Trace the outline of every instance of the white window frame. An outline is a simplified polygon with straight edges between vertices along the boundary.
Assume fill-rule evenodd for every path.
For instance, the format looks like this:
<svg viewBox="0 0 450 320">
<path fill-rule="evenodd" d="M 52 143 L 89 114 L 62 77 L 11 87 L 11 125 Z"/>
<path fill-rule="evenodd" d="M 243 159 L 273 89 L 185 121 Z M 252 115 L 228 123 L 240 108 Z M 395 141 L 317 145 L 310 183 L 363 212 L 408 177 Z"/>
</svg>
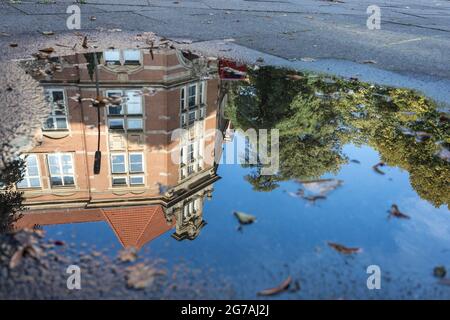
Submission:
<svg viewBox="0 0 450 320">
<path fill-rule="evenodd" d="M 135 132 L 139 132 L 144 131 L 144 114 L 145 102 L 142 96 L 138 95 L 139 97 L 140 113 L 129 113 L 128 108 L 128 99 L 121 104 L 121 110 L 120 114 L 116 114 L 110 113 L 110 107 L 112 108 L 116 107 L 113 105 L 108 105 L 106 109 L 108 121 L 108 130 L 112 131 Z M 129 94 L 137 93 L 137 90 L 106 90 L 106 96 L 115 95 L 128 98 Z M 118 120 L 120 118 L 123 124 L 122 129 L 118 128 L 111 128 L 111 121 Z M 141 128 L 129 128 L 129 122 L 134 120 L 141 122 Z"/>
<path fill-rule="evenodd" d="M 44 126 L 43 124 L 42 130 L 47 131 L 65 131 L 69 130 L 69 123 L 68 118 L 69 116 L 68 107 L 65 90 L 63 89 L 51 88 L 49 89 L 45 89 L 45 95 L 46 95 L 49 102 L 50 106 L 51 109 L 50 114 L 45 121 Z M 61 92 L 63 95 L 63 97 L 64 115 L 56 115 L 55 112 L 55 106 L 56 104 L 53 99 L 53 93 L 55 92 Z M 58 128 L 57 125 L 57 119 L 64 119 L 65 121 L 65 128 Z M 54 124 L 54 128 L 47 128 L 46 125 L 48 119 L 52 119 Z"/>
<path fill-rule="evenodd" d="M 75 174 L 75 167 L 74 158 L 72 153 L 63 152 L 61 153 L 49 153 L 46 155 L 47 165 L 50 181 L 50 185 L 52 188 L 69 187 L 75 187 L 76 185 Z M 71 160 L 72 174 L 64 174 L 63 171 L 62 156 L 66 156 L 64 155 L 69 155 Z M 58 164 L 60 172 L 60 174 L 54 174 L 52 175 L 50 167 L 50 157 L 54 157 L 57 156 L 58 158 Z M 52 177 L 57 177 L 61 178 L 62 185 L 53 185 L 52 181 Z M 64 181 L 64 176 L 68 176 L 72 177 L 73 181 L 73 184 L 66 184 Z"/>
<path fill-rule="evenodd" d="M 110 155 L 110 161 L 111 183 L 113 187 L 126 187 L 141 186 L 145 186 L 145 174 L 146 170 L 145 165 L 145 156 L 144 152 L 111 152 Z M 113 172 L 113 164 L 112 157 L 117 155 L 124 156 L 124 162 L 125 172 Z M 142 163 L 142 171 L 131 171 L 131 155 L 137 155 L 138 153 L 141 157 Z M 126 184 L 114 184 L 114 179 L 119 179 L 122 178 L 126 178 Z M 132 178 L 141 178 L 143 183 L 132 183 Z"/>
<path fill-rule="evenodd" d="M 105 65 L 108 66 L 119 66 L 134 65 L 138 66 L 142 65 L 143 61 L 142 54 L 140 50 L 138 49 L 127 49 L 121 50 L 117 49 L 113 49 L 111 50 L 105 50 L 103 53 L 103 60 Z M 134 51 L 139 53 L 138 58 L 138 60 L 127 60 L 126 57 L 126 53 L 133 51 Z M 111 60 L 107 60 L 106 55 L 110 52 L 114 52 L 118 55 L 118 59 Z M 109 63 L 112 62 L 114 63 Z M 132 62 L 134 63 L 129 63 Z"/>
<path fill-rule="evenodd" d="M 25 171 L 23 180 L 16 184 L 17 189 L 22 189 L 41 188 L 42 186 L 41 176 L 40 171 L 40 165 L 38 156 L 35 154 L 29 154 L 24 157 L 23 156 L 25 163 L 26 161 L 25 167 Z M 37 171 L 37 175 L 33 175 L 33 176 L 29 175 L 28 164 L 28 160 L 31 156 L 35 158 Z M 30 179 L 36 179 L 34 178 L 38 178 L 39 182 L 39 186 L 31 186 Z M 26 186 L 19 186 L 19 183 L 23 183 L 26 182 Z"/>
<path fill-rule="evenodd" d="M 198 81 L 196 82 L 192 82 L 185 85 L 180 88 L 180 126 L 183 128 L 191 126 L 197 121 L 205 119 L 206 115 L 206 91 L 207 85 L 206 81 Z M 195 111 L 195 119 L 191 122 L 188 116 L 193 113 Z M 190 94 L 190 88 L 195 87 L 195 97 Z M 192 105 L 190 105 L 190 100 L 194 99 L 195 103 Z"/>
</svg>

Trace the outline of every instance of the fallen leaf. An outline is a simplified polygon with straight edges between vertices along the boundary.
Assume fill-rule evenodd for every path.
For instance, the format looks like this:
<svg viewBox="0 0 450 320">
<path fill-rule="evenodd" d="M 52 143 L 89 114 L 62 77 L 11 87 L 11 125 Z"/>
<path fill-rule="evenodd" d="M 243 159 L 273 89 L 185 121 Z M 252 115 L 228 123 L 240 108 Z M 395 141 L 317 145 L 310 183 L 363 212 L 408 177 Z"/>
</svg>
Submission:
<svg viewBox="0 0 450 320">
<path fill-rule="evenodd" d="M 393 217 L 404 219 L 409 219 L 411 218 L 407 215 L 399 211 L 398 206 L 396 204 L 392 204 L 390 211 L 389 209 L 389 214 L 388 218 Z"/>
<path fill-rule="evenodd" d="M 50 47 L 42 49 L 39 49 L 39 51 L 44 53 L 49 54 L 53 53 L 55 51 L 54 48 Z"/>
<path fill-rule="evenodd" d="M 82 42 L 82 47 L 86 49 L 88 48 L 87 41 L 87 36 L 84 36 Z"/>
<path fill-rule="evenodd" d="M 244 225 L 246 224 L 250 224 L 256 221 L 256 217 L 252 215 L 245 213 L 237 211 L 235 211 L 234 214 L 240 224 Z"/>
<path fill-rule="evenodd" d="M 433 275 L 438 278 L 443 278 L 445 277 L 447 272 L 445 267 L 443 266 L 436 266 L 433 270 Z"/>
<path fill-rule="evenodd" d="M 345 254 L 353 254 L 362 252 L 362 250 L 363 249 L 354 247 L 352 248 L 347 247 L 341 244 L 330 242 L 328 242 L 328 245 L 335 250 L 340 253 Z"/>
<path fill-rule="evenodd" d="M 63 246 L 66 244 L 62 241 L 60 240 L 57 240 L 53 241 L 53 244 L 57 246 Z"/>
<path fill-rule="evenodd" d="M 375 172 L 381 175 L 383 175 L 386 173 L 384 172 L 378 168 L 386 165 L 382 162 L 380 162 L 378 163 L 372 167 Z"/>
<path fill-rule="evenodd" d="M 278 294 L 287 290 L 289 287 L 292 281 L 292 279 L 290 275 L 286 280 L 285 280 L 279 285 L 273 288 L 266 289 L 258 292 L 257 295 L 262 296 L 269 296 Z"/>
</svg>

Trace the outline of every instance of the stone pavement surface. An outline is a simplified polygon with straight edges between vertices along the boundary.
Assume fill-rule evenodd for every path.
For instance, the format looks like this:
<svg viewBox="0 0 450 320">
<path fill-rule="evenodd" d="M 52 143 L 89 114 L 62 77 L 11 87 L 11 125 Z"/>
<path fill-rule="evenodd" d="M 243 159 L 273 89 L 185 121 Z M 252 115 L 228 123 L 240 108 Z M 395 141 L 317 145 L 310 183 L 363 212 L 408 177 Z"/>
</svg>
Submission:
<svg viewBox="0 0 450 320">
<path fill-rule="evenodd" d="M 81 31 L 119 28 L 125 31 L 152 31 L 162 36 L 192 39 L 198 41 L 233 38 L 238 44 L 273 55 L 289 59 L 307 57 L 318 59 L 335 59 L 360 63 L 369 60 L 375 61 L 378 68 L 416 77 L 431 77 L 439 79 L 450 79 L 450 0 L 345 0 L 339 1 L 321 0 L 122 0 L 85 0 L 81 6 Z M 0 54 L 10 42 L 15 42 L 23 36 L 38 35 L 40 31 L 73 32 L 66 28 L 67 7 L 76 2 L 72 0 L 46 0 L 22 1 L 0 0 Z M 369 30 L 366 26 L 368 6 L 374 4 L 381 8 L 381 30 Z"/>
</svg>

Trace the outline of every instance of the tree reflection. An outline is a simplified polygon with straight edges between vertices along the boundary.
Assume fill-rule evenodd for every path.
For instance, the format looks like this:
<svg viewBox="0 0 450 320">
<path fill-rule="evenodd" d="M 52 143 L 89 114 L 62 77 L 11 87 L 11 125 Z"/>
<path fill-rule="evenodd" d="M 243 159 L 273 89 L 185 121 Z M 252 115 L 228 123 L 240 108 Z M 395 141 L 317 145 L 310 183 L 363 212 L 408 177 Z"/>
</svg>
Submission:
<svg viewBox="0 0 450 320">
<path fill-rule="evenodd" d="M 6 165 L 4 169 L 0 173 L 0 233 L 10 232 L 12 229 L 13 223 L 19 219 L 24 208 L 22 204 L 23 202 L 23 192 L 17 191 L 15 185 L 23 179 L 25 170 L 25 161 L 22 159 L 16 159 Z"/>
<path fill-rule="evenodd" d="M 367 84 L 353 79 L 347 80 L 321 75 L 317 75 L 270 67 L 264 67 L 248 71 L 248 82 L 234 83 L 231 90 L 226 113 L 236 128 L 246 130 L 250 128 L 276 128 L 280 130 L 280 170 L 276 176 L 261 176 L 260 166 L 254 166 L 254 171 L 245 178 L 259 191 L 269 191 L 275 189 L 280 181 L 295 179 L 315 179 L 326 173 L 336 173 L 348 160 L 342 151 L 343 146 L 349 143 L 359 145 L 366 144 L 378 151 L 383 162 L 406 170 L 410 173 L 410 183 L 420 196 L 436 206 L 449 203 L 450 166 L 448 156 L 448 149 L 450 142 L 450 128 L 448 115 L 439 111 L 439 106 L 433 101 L 414 91 Z M 445 156 L 438 156 L 441 151 L 447 152 Z"/>
</svg>

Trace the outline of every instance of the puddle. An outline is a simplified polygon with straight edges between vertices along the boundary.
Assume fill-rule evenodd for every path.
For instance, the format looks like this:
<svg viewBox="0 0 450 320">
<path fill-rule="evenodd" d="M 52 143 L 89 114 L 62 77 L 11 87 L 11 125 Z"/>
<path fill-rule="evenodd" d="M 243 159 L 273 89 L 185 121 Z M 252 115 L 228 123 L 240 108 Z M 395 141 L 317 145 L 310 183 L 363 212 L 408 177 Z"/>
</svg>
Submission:
<svg viewBox="0 0 450 320">
<path fill-rule="evenodd" d="M 450 268 L 450 210 L 450 130 L 448 106 L 409 89 L 370 84 L 356 79 L 270 66 L 262 59 L 253 64 L 187 50 L 185 44 L 154 38 L 141 47 L 104 46 L 104 50 L 59 54 L 59 47 L 42 47 L 30 58 L 16 60 L 2 76 L 2 105 L 9 106 L 2 122 L 2 229 L 12 233 L 1 235 L 0 276 L 0 298 L 192 298 L 253 299 L 269 293 L 283 299 L 315 298 L 450 298 L 449 282 L 433 276 L 435 266 Z M 83 290 L 67 290 L 65 269 L 71 264 L 81 267 Z M 380 266 L 382 290 L 368 290 L 366 268 L 372 265 Z M 273 140 L 268 153 L 276 169 L 270 171 L 261 150 L 265 129 Z"/>
</svg>

